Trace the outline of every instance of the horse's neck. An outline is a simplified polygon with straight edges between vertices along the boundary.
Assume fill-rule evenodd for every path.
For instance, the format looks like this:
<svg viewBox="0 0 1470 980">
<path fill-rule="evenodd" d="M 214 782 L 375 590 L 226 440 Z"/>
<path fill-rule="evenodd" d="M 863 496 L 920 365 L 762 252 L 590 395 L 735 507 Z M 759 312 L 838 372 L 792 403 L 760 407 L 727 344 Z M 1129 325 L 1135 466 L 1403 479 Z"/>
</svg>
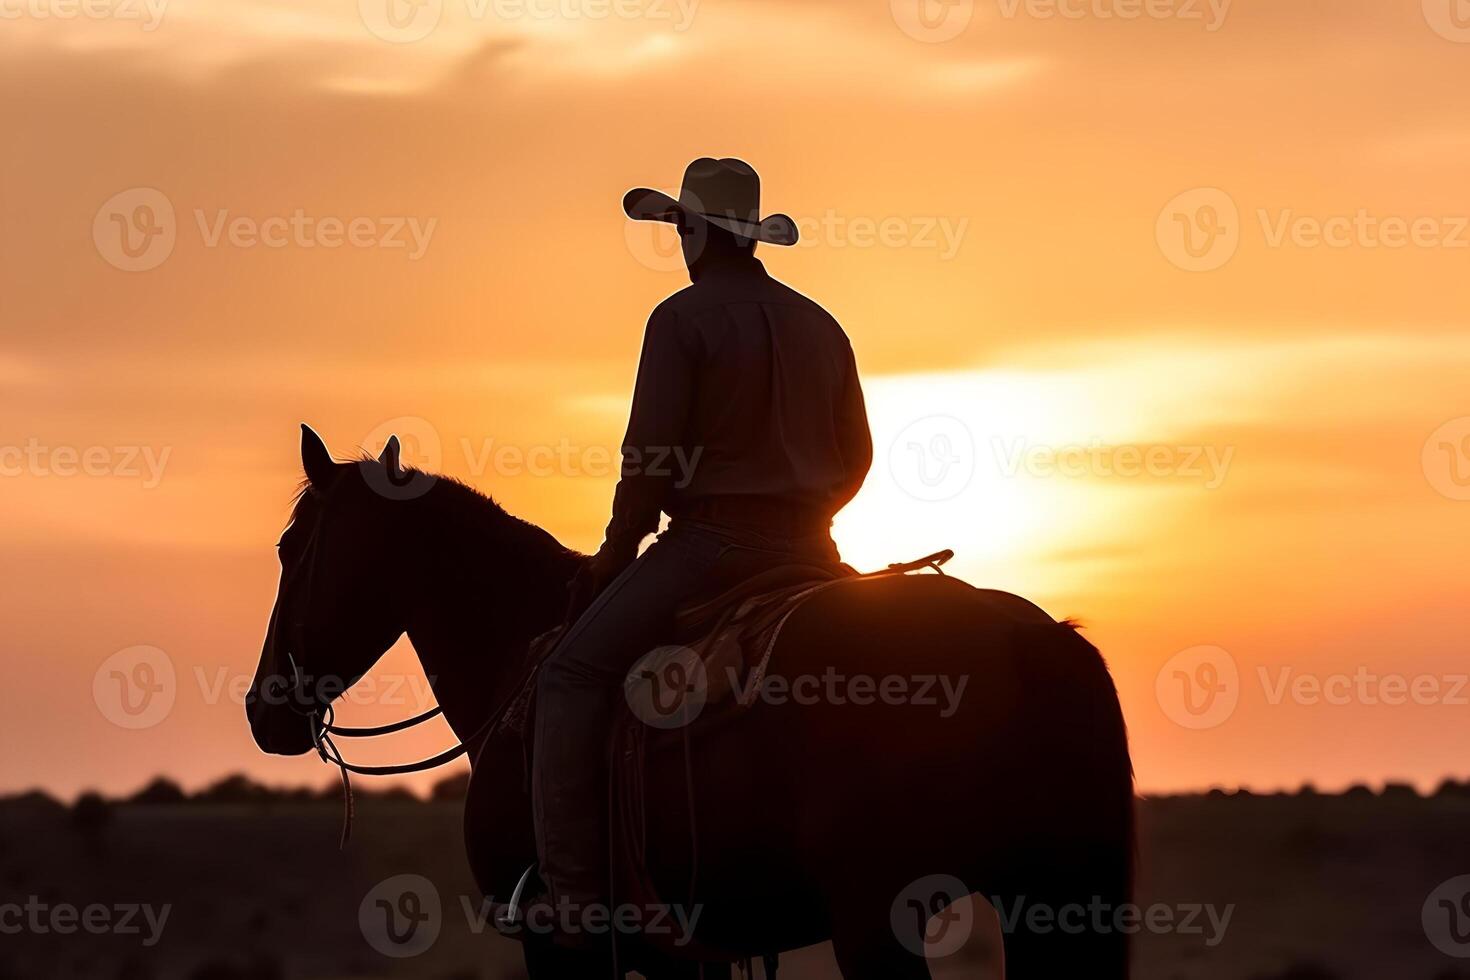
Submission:
<svg viewBox="0 0 1470 980">
<path fill-rule="evenodd" d="M 471 737 L 516 684 L 530 639 L 556 625 L 566 606 L 566 583 L 580 557 L 564 549 L 548 534 L 505 515 L 487 501 L 479 502 L 487 510 L 469 521 L 460 514 L 437 514 L 418 530 L 424 547 L 421 567 L 415 572 L 414 605 L 407 631 L 448 723 L 461 740 Z"/>
</svg>

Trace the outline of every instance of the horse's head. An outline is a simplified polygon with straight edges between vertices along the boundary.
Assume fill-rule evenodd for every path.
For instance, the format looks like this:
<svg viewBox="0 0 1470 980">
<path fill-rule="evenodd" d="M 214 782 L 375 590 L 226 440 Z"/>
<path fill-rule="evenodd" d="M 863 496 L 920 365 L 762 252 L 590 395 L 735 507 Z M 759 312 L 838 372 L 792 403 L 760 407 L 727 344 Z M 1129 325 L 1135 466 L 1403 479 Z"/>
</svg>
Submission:
<svg viewBox="0 0 1470 980">
<path fill-rule="evenodd" d="M 369 670 L 406 629 L 399 575 L 406 566 L 399 499 L 380 491 L 402 473 L 397 437 L 390 439 L 380 458 L 342 463 L 334 461 L 317 433 L 302 425 L 302 458 L 306 481 L 278 547 L 281 576 L 257 671 L 245 701 L 253 738 L 264 752 L 294 756 L 311 750 L 322 710 Z"/>
</svg>

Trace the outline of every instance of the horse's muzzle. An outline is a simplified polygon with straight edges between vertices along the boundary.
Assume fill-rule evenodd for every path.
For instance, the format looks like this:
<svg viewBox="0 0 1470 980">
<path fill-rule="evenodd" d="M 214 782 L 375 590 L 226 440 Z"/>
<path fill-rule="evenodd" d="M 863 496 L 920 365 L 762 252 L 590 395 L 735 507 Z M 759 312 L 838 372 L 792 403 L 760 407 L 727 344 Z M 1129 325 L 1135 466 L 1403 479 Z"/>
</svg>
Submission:
<svg viewBox="0 0 1470 980">
<path fill-rule="evenodd" d="M 290 756 L 301 755 L 314 750 L 313 727 L 316 723 L 315 717 L 296 711 L 287 703 L 272 703 L 252 690 L 245 698 L 246 713 L 254 741 L 262 751 L 272 754 Z"/>
</svg>

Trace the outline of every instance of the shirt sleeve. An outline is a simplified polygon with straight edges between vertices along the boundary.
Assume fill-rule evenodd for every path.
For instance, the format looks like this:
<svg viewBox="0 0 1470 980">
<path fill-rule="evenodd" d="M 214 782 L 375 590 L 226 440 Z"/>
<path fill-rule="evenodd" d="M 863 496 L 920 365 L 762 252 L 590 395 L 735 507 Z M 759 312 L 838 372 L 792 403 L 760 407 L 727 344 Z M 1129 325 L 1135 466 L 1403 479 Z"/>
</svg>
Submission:
<svg viewBox="0 0 1470 980">
<path fill-rule="evenodd" d="M 605 532 L 606 546 L 616 551 L 633 552 L 646 535 L 657 529 L 660 514 L 674 480 L 673 464 L 675 447 L 682 447 L 694 397 L 696 362 L 684 340 L 675 313 L 655 309 L 646 327 L 627 430 L 623 441 L 621 475 L 615 491 L 611 519 Z"/>
<path fill-rule="evenodd" d="M 847 352 L 847 371 L 842 398 L 836 408 L 836 432 L 844 470 L 844 480 L 838 491 L 838 507 L 845 506 L 859 491 L 871 466 L 873 449 L 865 402 L 854 356 L 849 345 Z"/>
</svg>

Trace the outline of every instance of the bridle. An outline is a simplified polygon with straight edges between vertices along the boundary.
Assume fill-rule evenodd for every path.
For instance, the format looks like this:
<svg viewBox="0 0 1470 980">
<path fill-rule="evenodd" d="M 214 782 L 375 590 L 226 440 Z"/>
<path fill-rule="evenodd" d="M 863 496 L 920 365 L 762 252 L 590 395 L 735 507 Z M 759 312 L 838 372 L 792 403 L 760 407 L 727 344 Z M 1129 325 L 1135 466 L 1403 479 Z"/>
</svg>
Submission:
<svg viewBox="0 0 1470 980">
<path fill-rule="evenodd" d="M 287 655 L 292 671 L 290 691 L 287 703 L 291 710 L 306 719 L 313 744 L 321 760 L 339 768 L 344 796 L 344 819 L 340 845 L 344 847 L 350 838 L 354 809 L 349 773 L 370 776 L 398 775 L 426 771 L 440 767 L 462 756 L 505 716 L 514 700 L 515 692 L 467 739 L 432 757 L 404 764 L 368 766 L 347 762 L 333 738 L 367 738 L 390 735 L 410 729 L 443 715 L 440 705 L 407 719 L 385 725 L 369 727 L 350 727 L 334 725 L 334 705 L 329 702 L 323 705 L 320 691 L 307 692 L 305 676 L 291 650 L 304 650 L 305 624 L 297 614 L 287 622 Z M 327 511 L 329 492 L 323 496 L 315 524 L 307 540 L 302 559 L 287 576 L 281 590 L 281 602 L 288 602 L 297 579 L 304 572 L 304 594 L 299 602 L 289 607 L 296 611 L 309 609 L 314 587 L 321 534 Z"/>
</svg>

